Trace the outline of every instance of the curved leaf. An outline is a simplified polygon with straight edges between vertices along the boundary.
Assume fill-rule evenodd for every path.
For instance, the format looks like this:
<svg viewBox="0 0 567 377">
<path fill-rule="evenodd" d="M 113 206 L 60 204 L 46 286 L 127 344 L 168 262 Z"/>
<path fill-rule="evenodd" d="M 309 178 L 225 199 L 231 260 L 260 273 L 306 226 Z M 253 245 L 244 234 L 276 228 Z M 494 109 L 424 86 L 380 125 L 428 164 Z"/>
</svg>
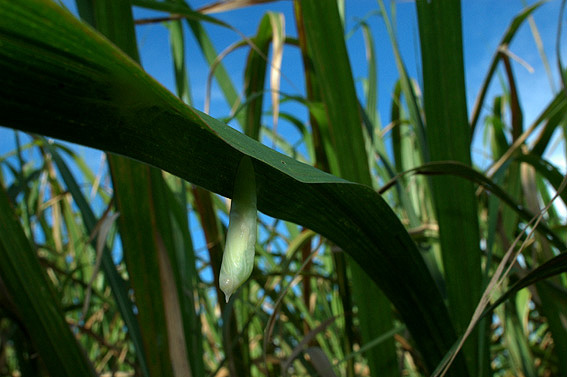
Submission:
<svg viewBox="0 0 567 377">
<path fill-rule="evenodd" d="M 483 316 L 487 315 L 493 311 L 498 306 L 505 301 L 511 296 L 520 290 L 548 278 L 567 272 L 567 253 L 562 253 L 552 258 L 528 273 L 528 274 L 516 282 L 506 290 L 506 292 L 501 296 L 483 312 Z"/>
<path fill-rule="evenodd" d="M 408 174 L 439 175 L 450 175 L 463 178 L 479 185 L 499 198 L 520 216 L 527 223 L 535 216 L 527 210 L 521 205 L 517 204 L 515 200 L 503 189 L 490 179 L 466 165 L 452 161 L 446 162 L 436 162 L 428 163 L 400 174 L 391 180 L 380 189 L 380 193 L 384 193 L 395 184 L 399 177 Z M 564 250 L 566 246 L 565 242 L 559 236 L 543 223 L 539 223 L 537 230 L 559 250 Z"/>
</svg>

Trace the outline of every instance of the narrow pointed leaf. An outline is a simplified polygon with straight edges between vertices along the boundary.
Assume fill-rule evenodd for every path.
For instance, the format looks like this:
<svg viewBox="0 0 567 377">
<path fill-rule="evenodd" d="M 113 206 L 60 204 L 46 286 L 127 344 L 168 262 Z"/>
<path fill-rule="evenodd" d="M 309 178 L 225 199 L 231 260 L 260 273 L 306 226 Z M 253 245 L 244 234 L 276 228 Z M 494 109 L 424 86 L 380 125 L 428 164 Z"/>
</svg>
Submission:
<svg viewBox="0 0 567 377">
<path fill-rule="evenodd" d="M 461 7 L 459 0 L 419 0 L 416 2 L 420 35 L 421 59 L 423 70 L 424 109 L 427 122 L 427 137 L 430 161 L 458 161 L 467 166 L 472 166 L 470 153 L 471 135 L 467 117 L 463 48 L 462 44 Z M 439 230 L 439 237 L 446 283 L 449 309 L 458 334 L 464 332 L 480 298 L 482 286 L 480 240 L 476 200 L 472 183 L 454 177 L 442 176 L 431 179 L 432 194 Z M 488 351 L 479 355 L 478 340 L 481 334 L 473 333 L 463 348 L 469 374 L 473 376 L 484 374 L 488 371 L 477 371 L 480 364 L 487 366 L 488 362 L 480 362 L 481 358 L 488 360 Z"/>
<path fill-rule="evenodd" d="M 530 272 L 507 289 L 505 293 L 501 296 L 485 310 L 485 313 L 490 313 L 498 306 L 520 290 L 548 278 L 567 272 L 567 253 L 562 253 L 547 261 Z"/>
<path fill-rule="evenodd" d="M 531 213 L 518 203 L 501 187 L 493 181 L 475 170 L 463 164 L 452 162 L 432 162 L 404 172 L 402 175 L 411 173 L 429 175 L 449 175 L 466 179 L 481 186 L 487 191 L 494 195 L 501 200 L 514 212 L 527 223 L 534 218 L 536 214 Z M 536 230 L 538 231 L 559 250 L 564 250 L 566 246 L 565 242 L 554 232 L 541 222 Z M 400 175 L 398 175 L 379 190 L 382 194 L 395 184 Z"/>
<path fill-rule="evenodd" d="M 159 170 L 121 156 L 109 155 L 108 161 L 112 179 L 117 209 L 120 213 L 119 224 L 123 253 L 135 297 L 147 364 L 150 374 L 165 376 L 191 375 L 178 298 L 167 248 L 172 244 L 171 228 L 157 228 L 170 216 L 168 207 L 158 205 L 163 199 L 163 178 Z M 129 0 L 99 0 L 94 3 L 96 28 L 118 46 L 134 60 L 139 62 L 139 58 L 131 6 Z"/>
<path fill-rule="evenodd" d="M 491 61 L 487 74 L 473 106 L 472 114 L 470 122 L 473 134 L 481 114 L 481 111 L 484 100 L 488 91 L 489 85 L 493 77 L 501 57 L 500 52 L 496 51 Z M 538 7 L 542 5 L 545 1 L 540 1 L 527 7 L 517 16 L 512 20 L 500 42 L 499 46 L 506 46 L 511 42 L 519 28 L 524 22 Z"/>
</svg>

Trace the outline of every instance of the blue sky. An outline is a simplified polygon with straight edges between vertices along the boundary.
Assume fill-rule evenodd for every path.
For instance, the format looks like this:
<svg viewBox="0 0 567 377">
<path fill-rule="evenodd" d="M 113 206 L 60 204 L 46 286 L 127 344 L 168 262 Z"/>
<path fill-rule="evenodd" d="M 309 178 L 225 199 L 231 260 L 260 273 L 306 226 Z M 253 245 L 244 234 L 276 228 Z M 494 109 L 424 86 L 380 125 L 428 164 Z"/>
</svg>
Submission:
<svg viewBox="0 0 567 377">
<path fill-rule="evenodd" d="M 467 92 L 470 110 L 497 46 L 512 18 L 522 10 L 525 4 L 534 1 L 508 0 L 464 0 L 462 4 L 463 28 Z M 518 63 L 513 63 L 527 127 L 553 95 L 548 79 L 527 22 L 508 48 L 533 68 L 533 73 Z M 137 34 L 143 66 L 152 76 L 170 90 L 174 91 L 174 82 L 168 30 L 160 23 L 137 26 Z M 379 113 L 383 124 L 389 123 L 391 100 L 390 96 L 398 76 L 390 42 L 383 21 L 376 14 L 367 19 L 373 33 L 378 62 L 379 102 Z M 398 42 L 410 76 L 419 80 L 419 45 L 415 4 L 410 1 L 396 1 L 395 5 Z M 261 18 L 267 11 L 280 12 L 285 16 L 286 34 L 296 36 L 292 2 L 285 0 L 214 15 L 235 27 L 248 37 L 254 35 Z M 553 0 L 540 7 L 534 14 L 534 19 L 543 40 L 545 51 L 550 61 L 555 84 L 558 89 L 555 43 L 560 0 Z M 187 34 L 187 61 L 194 106 L 203 110 L 205 87 L 208 68 L 194 40 Z M 292 47 L 284 47 L 281 91 L 290 94 L 303 94 L 302 63 L 298 51 Z M 362 93 L 361 79 L 367 75 L 366 61 L 363 37 L 359 29 L 347 42 L 358 92 Z M 346 30 L 350 31 L 358 21 L 379 8 L 376 0 L 346 0 Z M 237 89 L 242 92 L 242 78 L 248 49 L 240 49 L 226 56 L 223 62 L 231 75 Z M 240 36 L 231 30 L 214 25 L 204 25 L 219 52 L 240 40 Z M 219 117 L 228 115 L 229 111 L 218 88 L 213 87 L 211 109 L 211 115 Z M 0 157 L 15 147 L 13 131 L 0 127 Z M 84 156 L 96 172 L 100 164 L 100 152 L 77 146 L 78 152 Z M 163 13 L 134 8 L 135 19 L 163 17 Z M 477 136 L 473 145 L 473 159 L 481 161 L 482 140 Z M 292 127 L 281 122 L 277 131 L 290 138 L 294 137 Z M 550 156 L 556 164 L 565 165 L 564 153 L 559 150 Z M 300 118 L 306 119 L 306 109 L 291 105 L 289 111 L 299 112 Z M 488 98 L 501 91 L 497 79 L 492 84 Z M 202 0 L 188 0 L 193 7 L 197 8 L 210 2 Z M 74 1 L 64 0 L 64 4 L 74 11 Z M 270 124 L 270 117 L 266 117 L 266 122 Z"/>
</svg>

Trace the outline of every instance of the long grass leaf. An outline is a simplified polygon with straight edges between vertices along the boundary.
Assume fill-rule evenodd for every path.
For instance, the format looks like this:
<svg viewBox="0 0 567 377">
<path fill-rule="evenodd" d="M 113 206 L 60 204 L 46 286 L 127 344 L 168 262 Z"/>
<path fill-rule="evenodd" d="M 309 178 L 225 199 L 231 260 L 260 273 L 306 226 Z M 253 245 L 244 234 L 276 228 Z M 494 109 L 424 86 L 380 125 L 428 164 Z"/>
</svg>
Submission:
<svg viewBox="0 0 567 377">
<path fill-rule="evenodd" d="M 3 185 L 0 190 L 0 276 L 16 307 L 21 324 L 29 335 L 47 368 L 50 374 L 58 376 L 95 376 L 94 369 L 86 357 L 83 349 L 79 346 L 66 321 L 59 303 L 54 293 L 52 285 L 41 266 L 35 251 L 26 236 Z"/>
<path fill-rule="evenodd" d="M 171 233 L 163 233 L 171 229 L 157 228 L 155 224 L 162 224 L 165 219 L 169 219 L 169 209 L 155 204 L 163 199 L 164 193 L 158 189 L 163 185 L 163 178 L 158 170 L 115 155 L 109 155 L 108 160 L 112 178 L 117 209 L 120 211 L 119 224 L 124 256 L 135 294 L 147 362 L 151 374 L 183 376 L 191 375 L 179 305 L 179 300 L 171 271 L 171 262 L 166 248 L 171 240 Z M 134 61 L 139 59 L 131 6 L 129 1 L 97 1 L 94 6 L 95 10 L 95 25 L 101 32 L 129 55 Z M 149 281 L 148 276 L 158 277 L 157 282 Z"/>
<path fill-rule="evenodd" d="M 468 166 L 472 166 L 470 153 L 471 139 L 467 116 L 461 22 L 461 9 L 459 0 L 443 1 L 422 1 L 416 1 L 420 34 L 421 54 L 423 69 L 425 118 L 427 119 L 427 138 L 431 161 L 458 161 Z M 450 311 L 458 333 L 466 329 L 480 297 L 482 286 L 480 240 L 476 200 L 472 183 L 446 176 L 431 179 L 432 196 L 439 226 L 439 236 Z M 470 375 L 488 375 L 488 362 L 480 362 L 489 358 L 487 350 L 478 355 L 478 339 L 485 335 L 474 333 L 463 349 Z M 482 363 L 487 369 L 479 372 L 478 367 Z"/>
<path fill-rule="evenodd" d="M 245 118 L 244 133 L 254 139 L 259 140 L 262 119 L 263 103 L 263 95 L 256 95 L 259 93 L 263 93 L 265 84 L 267 63 L 266 58 L 272 38 L 272 26 L 270 15 L 266 14 L 261 20 L 257 33 L 253 40 L 259 51 L 251 49 L 248 55 L 246 64 L 244 80 L 245 94 L 247 100 L 255 95 L 254 99 L 249 100 L 245 110 Z"/>
<path fill-rule="evenodd" d="M 463 178 L 469 181 L 480 185 L 481 187 L 497 197 L 510 207 L 513 211 L 525 221 L 528 222 L 535 216 L 523 207 L 502 188 L 492 180 L 471 168 L 463 164 L 452 162 L 432 162 L 404 172 L 403 174 L 415 173 L 429 175 L 450 175 Z M 565 243 L 560 236 L 555 233 L 544 224 L 540 224 L 538 230 L 559 250 L 565 249 Z M 399 176 L 390 181 L 379 190 L 382 194 L 394 185 Z M 559 191 L 562 188 L 558 187 Z"/>
<path fill-rule="evenodd" d="M 338 163 L 335 167 L 331 166 L 331 172 L 344 178 L 370 186 L 372 182 L 364 140 L 360 107 L 356 94 L 344 38 L 344 31 L 337 4 L 332 2 L 303 2 L 303 23 L 306 30 L 306 37 L 321 95 L 327 116 L 328 134 L 327 143 L 331 144 Z M 387 299 L 372 281 L 370 277 L 364 273 L 361 267 L 349 260 L 348 266 L 351 270 L 353 295 L 359 309 L 359 319 L 364 343 L 368 342 L 385 332 L 392 326 L 393 315 Z M 371 350 L 367 355 L 374 374 L 380 372 L 383 376 L 397 375 L 395 348 L 392 339 Z M 339 271 L 339 282 L 344 281 L 346 274 Z M 342 261 L 337 257 L 338 267 L 342 266 Z M 348 308 L 348 302 L 344 301 L 345 312 Z M 377 324 L 376 317 L 381 319 Z"/>
<path fill-rule="evenodd" d="M 476 125 L 480 117 L 483 103 L 487 93 L 489 85 L 496 71 L 497 66 L 501 56 L 500 52 L 496 51 L 492 59 L 486 76 L 484 80 L 478 95 L 475 100 L 472 111 L 471 110 L 470 124 L 473 135 L 476 128 Z M 511 22 L 504 34 L 498 46 L 507 46 L 515 36 L 519 28 L 530 15 L 540 6 L 545 2 L 543 1 L 539 1 L 527 7 L 518 15 Z"/>
<path fill-rule="evenodd" d="M 201 13 L 207 14 L 212 13 L 224 12 L 251 6 L 266 3 L 272 2 L 278 0 L 229 0 L 227 1 L 222 1 L 214 2 L 198 9 L 197 11 Z"/>
<path fill-rule="evenodd" d="M 378 4 L 380 9 L 381 15 L 385 23 L 386 28 L 394 54 L 396 66 L 400 77 L 400 85 L 406 101 L 411 121 L 415 128 L 422 155 L 425 160 L 429 160 L 429 147 L 426 141 L 425 128 L 422 111 L 421 111 L 416 92 L 413 85 L 402 58 L 396 36 L 395 29 L 391 22 L 385 7 L 383 0 L 378 0 Z"/>
<path fill-rule="evenodd" d="M 144 8 L 167 12 L 183 16 L 186 20 L 205 58 L 210 66 L 216 62 L 218 55 L 205 29 L 200 22 L 206 22 L 236 31 L 233 27 L 226 23 L 195 11 L 187 3 L 181 2 L 158 2 L 151 0 L 134 0 L 133 4 Z M 217 63 L 213 73 L 230 107 L 233 108 L 238 104 L 239 99 L 238 94 L 227 71 L 221 63 Z M 241 115 L 236 119 L 242 124 L 243 120 Z"/>
<path fill-rule="evenodd" d="M 554 257 L 531 271 L 511 286 L 493 303 L 485 310 L 486 313 L 490 312 L 500 305 L 502 303 L 514 295 L 515 293 L 524 288 L 554 276 L 567 272 L 567 254 L 563 253 Z"/>
<path fill-rule="evenodd" d="M 115 298 L 117 306 L 128 329 L 129 335 L 133 342 L 135 351 L 142 372 L 146 377 L 148 374 L 140 331 L 138 323 L 133 311 L 133 304 L 128 294 L 128 288 L 125 282 L 119 274 L 113 261 L 110 250 L 105 246 L 103 249 L 101 263 L 105 276 Z M 78 184 L 56 148 L 51 147 L 47 143 L 49 151 L 63 181 L 80 211 L 83 222 L 86 229 L 89 234 L 93 232 L 97 222 L 94 214 L 87 200 L 82 193 Z"/>
</svg>

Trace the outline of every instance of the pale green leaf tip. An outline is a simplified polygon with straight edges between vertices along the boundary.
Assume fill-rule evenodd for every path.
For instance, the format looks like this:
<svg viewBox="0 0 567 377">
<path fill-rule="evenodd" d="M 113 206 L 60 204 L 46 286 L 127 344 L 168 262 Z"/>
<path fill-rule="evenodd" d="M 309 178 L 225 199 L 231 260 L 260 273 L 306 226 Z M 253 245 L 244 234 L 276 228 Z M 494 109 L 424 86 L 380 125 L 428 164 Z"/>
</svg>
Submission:
<svg viewBox="0 0 567 377">
<path fill-rule="evenodd" d="M 237 287 L 234 287 L 234 283 L 231 279 L 227 278 L 223 278 L 221 275 L 220 286 L 220 288 L 223 292 L 225 295 L 226 303 L 228 303 L 231 296 L 233 294 Z"/>
</svg>

